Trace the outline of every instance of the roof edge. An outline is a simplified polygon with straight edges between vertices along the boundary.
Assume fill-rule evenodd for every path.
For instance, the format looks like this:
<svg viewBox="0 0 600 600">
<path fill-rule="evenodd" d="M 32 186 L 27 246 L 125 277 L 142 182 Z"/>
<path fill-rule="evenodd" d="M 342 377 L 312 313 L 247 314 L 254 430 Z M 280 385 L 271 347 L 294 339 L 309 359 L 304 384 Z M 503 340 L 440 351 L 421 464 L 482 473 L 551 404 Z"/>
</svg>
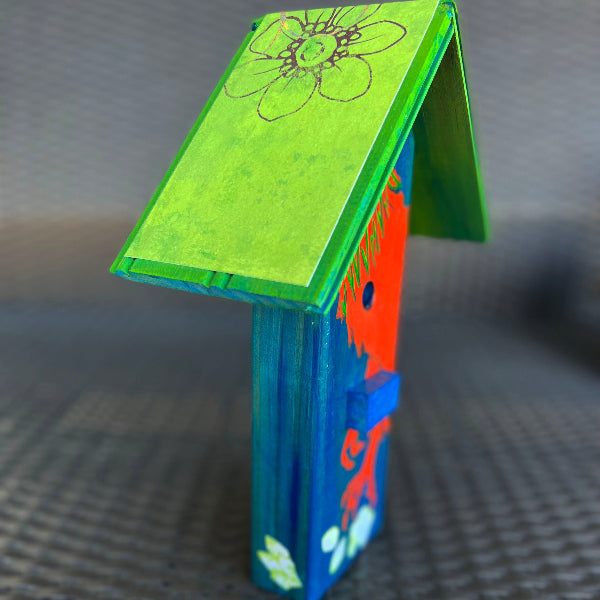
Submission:
<svg viewBox="0 0 600 600">
<path fill-rule="evenodd" d="M 489 227 L 482 183 L 475 145 L 456 10 L 452 2 L 453 34 L 413 126 L 416 147 L 414 169 L 413 196 L 410 218 L 410 233 L 434 237 L 484 242 L 489 236 Z"/>
</svg>

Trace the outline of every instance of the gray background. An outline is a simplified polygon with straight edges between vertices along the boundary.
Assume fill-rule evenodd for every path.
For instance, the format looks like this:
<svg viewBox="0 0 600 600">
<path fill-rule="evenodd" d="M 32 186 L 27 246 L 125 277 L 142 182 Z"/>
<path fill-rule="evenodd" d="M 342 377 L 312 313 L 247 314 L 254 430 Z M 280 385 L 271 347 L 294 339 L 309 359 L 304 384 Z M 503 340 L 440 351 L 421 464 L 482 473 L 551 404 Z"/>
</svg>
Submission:
<svg viewBox="0 0 600 600">
<path fill-rule="evenodd" d="M 109 267 L 254 18 L 281 9 L 319 7 L 319 3 L 155 1 L 0 0 L 0 598 L 263 598 L 248 581 L 249 483 L 250 310 L 249 306 L 126 282 L 108 274 Z M 597 0 L 461 0 L 459 6 L 474 120 L 494 239 L 487 246 L 417 238 L 410 239 L 404 289 L 403 404 L 393 433 L 387 529 L 329 596 L 343 598 L 600 598 L 600 344 L 600 68 L 600 6 Z"/>
</svg>

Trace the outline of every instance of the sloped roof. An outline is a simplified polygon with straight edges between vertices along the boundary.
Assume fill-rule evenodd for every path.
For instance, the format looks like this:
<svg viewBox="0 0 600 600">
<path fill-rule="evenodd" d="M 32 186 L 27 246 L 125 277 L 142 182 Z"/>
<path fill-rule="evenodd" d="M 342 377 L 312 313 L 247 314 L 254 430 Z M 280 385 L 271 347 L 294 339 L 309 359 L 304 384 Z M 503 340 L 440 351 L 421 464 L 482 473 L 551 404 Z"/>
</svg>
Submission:
<svg viewBox="0 0 600 600">
<path fill-rule="evenodd" d="M 210 294 L 320 312 L 330 307 L 390 173 L 412 128 L 416 146 L 411 233 L 483 241 L 488 234 L 471 125 L 455 6 L 439 0 L 414 0 L 394 3 L 271 14 L 256 22 L 223 76 L 111 270 L 125 278 Z"/>
</svg>

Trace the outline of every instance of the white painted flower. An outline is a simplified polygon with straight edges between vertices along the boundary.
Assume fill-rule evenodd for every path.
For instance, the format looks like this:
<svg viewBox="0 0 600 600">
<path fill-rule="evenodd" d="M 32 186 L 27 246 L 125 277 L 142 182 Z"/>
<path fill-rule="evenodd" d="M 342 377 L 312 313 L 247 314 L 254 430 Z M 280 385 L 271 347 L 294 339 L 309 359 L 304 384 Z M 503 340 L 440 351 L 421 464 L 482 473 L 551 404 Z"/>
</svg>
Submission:
<svg viewBox="0 0 600 600">
<path fill-rule="evenodd" d="M 323 536 L 321 542 L 321 546 L 324 553 L 332 552 L 338 543 L 340 534 L 340 529 L 336 526 L 331 526 Z"/>
<path fill-rule="evenodd" d="M 321 548 L 324 553 L 332 553 L 329 565 L 329 572 L 332 576 L 339 569 L 346 557 L 350 559 L 354 558 L 358 552 L 364 548 L 369 542 L 375 521 L 376 517 L 376 513 L 374 509 L 368 505 L 364 505 L 359 509 L 356 517 L 349 527 L 348 537 L 342 536 L 339 526 L 331 526 L 324 534 L 321 539 Z"/>
<path fill-rule="evenodd" d="M 369 541 L 375 520 L 376 516 L 375 510 L 368 505 L 363 505 L 359 510 L 355 520 L 350 524 L 349 533 L 348 557 L 353 558 L 357 552 L 365 547 Z"/>
<path fill-rule="evenodd" d="M 345 557 L 347 542 L 347 537 L 342 537 L 332 554 L 329 566 L 329 573 L 334 574 L 338 570 L 342 563 Z"/>
<path fill-rule="evenodd" d="M 333 575 L 340 567 L 344 559 L 346 551 L 347 538 L 340 535 L 340 528 L 337 526 L 332 526 L 326 531 L 321 540 L 321 548 L 324 553 L 332 553 L 329 565 L 329 573 Z"/>
<path fill-rule="evenodd" d="M 265 544 L 267 551 L 259 550 L 257 553 L 259 559 L 269 572 L 271 580 L 284 590 L 288 590 L 302 587 L 302 583 L 298 576 L 295 565 L 287 548 L 271 536 L 265 535 Z"/>
</svg>

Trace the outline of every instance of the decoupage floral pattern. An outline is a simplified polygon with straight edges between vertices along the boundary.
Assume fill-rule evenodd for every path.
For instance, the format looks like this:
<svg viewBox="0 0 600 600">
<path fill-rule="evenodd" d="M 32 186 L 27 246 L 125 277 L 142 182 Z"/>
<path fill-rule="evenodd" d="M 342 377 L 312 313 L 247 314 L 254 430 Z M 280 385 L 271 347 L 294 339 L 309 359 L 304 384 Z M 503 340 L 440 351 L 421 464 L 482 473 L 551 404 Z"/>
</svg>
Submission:
<svg viewBox="0 0 600 600">
<path fill-rule="evenodd" d="M 258 116 L 267 121 L 274 121 L 298 112 L 317 94 L 322 98 L 337 102 L 349 102 L 364 96 L 370 89 L 373 77 L 369 56 L 388 50 L 405 36 L 406 28 L 397 22 L 375 19 L 381 4 L 351 7 L 304 11 L 304 17 L 281 15 L 279 19 L 273 21 L 251 42 L 249 49 L 256 57 L 237 66 L 230 75 L 224 87 L 226 94 L 233 99 L 256 95 Z"/>
</svg>

